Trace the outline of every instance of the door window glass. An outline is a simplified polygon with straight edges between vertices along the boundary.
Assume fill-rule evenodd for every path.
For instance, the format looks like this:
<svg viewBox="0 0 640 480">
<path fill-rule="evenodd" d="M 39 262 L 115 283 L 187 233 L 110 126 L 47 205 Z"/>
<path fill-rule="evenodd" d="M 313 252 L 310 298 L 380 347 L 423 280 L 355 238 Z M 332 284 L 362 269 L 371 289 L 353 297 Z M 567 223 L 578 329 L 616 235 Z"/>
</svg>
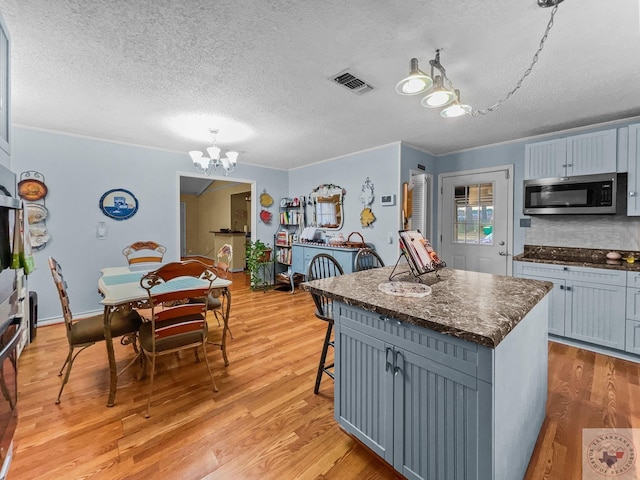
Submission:
<svg viewBox="0 0 640 480">
<path fill-rule="evenodd" d="M 493 234 L 494 220 L 493 216 L 494 200 L 494 183 L 484 183 L 456 186 L 454 197 L 454 211 L 456 216 L 453 220 L 454 231 L 453 236 L 454 243 L 478 244 L 493 245 Z"/>
</svg>

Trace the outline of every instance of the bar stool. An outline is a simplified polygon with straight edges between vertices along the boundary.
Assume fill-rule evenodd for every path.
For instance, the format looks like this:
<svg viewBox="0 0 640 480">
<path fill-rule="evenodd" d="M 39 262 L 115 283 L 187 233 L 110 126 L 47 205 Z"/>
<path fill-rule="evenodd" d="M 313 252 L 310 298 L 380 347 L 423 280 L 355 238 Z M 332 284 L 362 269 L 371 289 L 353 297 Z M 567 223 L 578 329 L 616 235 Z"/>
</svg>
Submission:
<svg viewBox="0 0 640 480">
<path fill-rule="evenodd" d="M 315 293 L 311 293 L 316 307 L 316 317 L 328 323 L 318 368 L 314 390 L 314 394 L 318 394 L 323 372 L 334 379 L 334 374 L 330 369 L 334 368 L 334 363 L 326 364 L 326 358 L 329 346 L 334 347 L 334 343 L 331 338 L 334 321 L 333 314 L 333 300 L 321 294 Z M 331 256 L 327 254 L 317 254 L 311 261 L 308 269 L 307 278 L 308 281 L 342 275 L 344 272 L 340 264 Z"/>
<path fill-rule="evenodd" d="M 384 267 L 384 263 L 376 251 L 370 248 L 363 248 L 358 251 L 354 260 L 354 271 L 358 271 L 367 270 L 375 268 Z"/>
</svg>

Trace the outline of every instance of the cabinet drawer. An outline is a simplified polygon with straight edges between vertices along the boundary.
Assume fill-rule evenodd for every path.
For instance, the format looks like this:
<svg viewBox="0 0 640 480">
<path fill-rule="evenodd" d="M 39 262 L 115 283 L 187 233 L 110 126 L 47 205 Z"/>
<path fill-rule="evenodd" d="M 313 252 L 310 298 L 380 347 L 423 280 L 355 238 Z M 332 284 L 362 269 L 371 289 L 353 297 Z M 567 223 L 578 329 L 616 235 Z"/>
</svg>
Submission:
<svg viewBox="0 0 640 480">
<path fill-rule="evenodd" d="M 587 267 L 569 266 L 553 264 L 536 263 L 528 262 L 519 262 L 515 261 L 515 276 L 529 276 L 544 277 L 602 284 L 608 285 L 627 286 L 627 272 L 615 270 L 603 269 Z"/>
<path fill-rule="evenodd" d="M 456 370 L 479 378 L 490 383 L 492 374 L 489 367 L 480 371 L 480 365 L 491 365 L 491 349 L 444 334 L 369 312 L 340 303 L 339 312 L 337 323 L 361 332 L 385 342 L 391 343 L 401 348 L 421 356 L 426 357 Z"/>
</svg>

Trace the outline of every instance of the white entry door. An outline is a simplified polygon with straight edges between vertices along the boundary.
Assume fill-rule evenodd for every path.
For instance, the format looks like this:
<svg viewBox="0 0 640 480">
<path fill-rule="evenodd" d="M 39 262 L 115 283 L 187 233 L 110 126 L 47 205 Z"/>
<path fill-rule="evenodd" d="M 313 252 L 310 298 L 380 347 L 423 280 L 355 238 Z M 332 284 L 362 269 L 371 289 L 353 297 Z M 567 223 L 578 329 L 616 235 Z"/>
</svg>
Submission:
<svg viewBox="0 0 640 480">
<path fill-rule="evenodd" d="M 440 200 L 440 256 L 450 268 L 505 275 L 512 273 L 508 259 L 511 250 L 512 228 L 510 219 L 513 218 L 512 178 L 511 167 L 503 167 L 499 170 L 453 174 L 444 174 L 440 176 L 441 193 Z"/>
</svg>

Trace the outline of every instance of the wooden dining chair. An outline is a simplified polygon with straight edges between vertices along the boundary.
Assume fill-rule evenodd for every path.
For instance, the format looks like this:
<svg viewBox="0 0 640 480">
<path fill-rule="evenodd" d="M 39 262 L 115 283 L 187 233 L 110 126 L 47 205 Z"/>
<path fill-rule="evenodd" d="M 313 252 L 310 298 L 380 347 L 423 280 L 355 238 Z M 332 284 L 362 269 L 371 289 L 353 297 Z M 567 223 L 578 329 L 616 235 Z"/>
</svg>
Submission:
<svg viewBox="0 0 640 480">
<path fill-rule="evenodd" d="M 212 290 L 212 283 L 217 275 L 205 264 L 196 260 L 169 263 L 152 272 L 147 273 L 140 281 L 141 286 L 147 291 L 149 304 L 151 308 L 150 318 L 142 323 L 139 332 L 140 347 L 148 362 L 151 366 L 146 418 L 150 417 L 150 409 L 157 357 L 189 349 L 194 350 L 196 362 L 200 362 L 197 348 L 202 347 L 205 360 L 214 391 L 218 391 L 209 363 L 206 350 L 208 330 L 206 315 Z M 197 298 L 203 299 L 203 302 L 193 302 Z"/>
<path fill-rule="evenodd" d="M 74 319 L 70 307 L 67 286 L 62 273 L 62 267 L 53 257 L 49 257 L 48 262 L 59 297 L 63 315 L 68 343 L 68 355 L 57 376 L 61 376 L 66 365 L 66 372 L 55 403 L 59 405 L 62 392 L 69 378 L 73 363 L 78 354 L 88 347 L 98 342 L 105 340 L 105 322 L 103 314 L 80 319 Z M 141 316 L 133 309 L 130 313 L 115 312 L 110 316 L 112 338 L 120 337 L 127 335 L 133 336 L 133 345 L 137 354 L 137 348 L 135 336 L 141 326 Z M 79 350 L 74 354 L 75 349 Z"/>
<path fill-rule="evenodd" d="M 381 258 L 376 251 L 370 248 L 363 248 L 358 251 L 354 260 L 354 271 L 358 271 L 367 270 L 375 268 L 384 267 L 384 263 Z"/>
<path fill-rule="evenodd" d="M 333 300 L 322 294 L 311 292 L 316 308 L 315 314 L 317 318 L 327 322 L 327 328 L 318 367 L 314 390 L 314 394 L 318 393 L 323 373 L 332 378 L 335 378 L 332 370 L 335 362 L 327 363 L 326 359 L 329 347 L 334 347 L 334 343 L 331 338 L 334 321 L 333 313 Z M 309 265 L 307 276 L 308 281 L 342 275 L 344 272 L 340 264 L 331 256 L 327 254 L 317 254 L 311 261 Z"/>
<path fill-rule="evenodd" d="M 124 248 L 122 252 L 130 265 L 138 263 L 161 263 L 166 252 L 166 248 L 164 246 L 152 241 L 138 241 Z"/>
</svg>

